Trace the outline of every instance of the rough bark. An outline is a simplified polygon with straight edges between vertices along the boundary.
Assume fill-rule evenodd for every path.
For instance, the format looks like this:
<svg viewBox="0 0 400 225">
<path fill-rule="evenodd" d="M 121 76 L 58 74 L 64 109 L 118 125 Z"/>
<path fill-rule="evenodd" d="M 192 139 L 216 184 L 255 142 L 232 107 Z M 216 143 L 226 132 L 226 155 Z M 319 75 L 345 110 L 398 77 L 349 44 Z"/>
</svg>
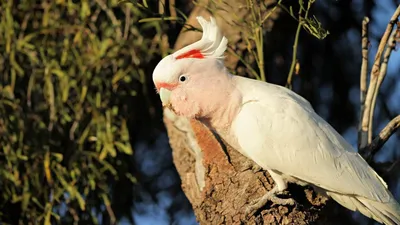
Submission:
<svg viewBox="0 0 400 225">
<path fill-rule="evenodd" d="M 254 163 L 227 145 L 201 123 L 195 120 L 188 121 L 187 119 L 177 116 L 169 110 L 164 109 L 164 122 L 167 128 L 173 153 L 174 163 L 181 178 L 183 190 L 191 203 L 198 221 L 202 224 L 310 224 L 316 222 L 320 224 L 327 224 L 327 214 L 322 212 L 322 209 L 331 208 L 326 206 L 327 198 L 317 194 L 310 188 L 293 185 L 289 186 L 290 197 L 294 198 L 298 203 L 295 207 L 275 205 L 269 203 L 248 219 L 244 213 L 246 208 L 251 201 L 262 196 L 273 187 L 273 181 L 266 171 L 257 171 L 253 169 Z M 241 30 L 233 27 L 231 18 L 232 12 L 221 10 L 214 14 L 225 35 L 228 37 L 230 45 L 239 55 L 247 50 L 242 45 Z M 174 49 L 179 49 L 198 40 L 201 36 L 200 32 L 189 31 L 181 32 Z M 195 27 L 199 27 L 194 17 L 201 15 L 208 19 L 210 12 L 201 6 L 196 6 L 189 17 L 188 23 Z M 225 61 L 228 68 L 237 72 L 246 70 L 239 67 L 237 58 L 228 54 Z M 240 17 L 245 16 L 249 13 L 243 9 L 235 13 Z M 268 20 L 266 29 L 271 28 L 274 20 Z M 237 4 L 239 2 L 231 0 L 226 2 Z M 278 18 L 277 13 L 270 18 Z M 202 1 L 203 5 L 210 2 Z"/>
</svg>

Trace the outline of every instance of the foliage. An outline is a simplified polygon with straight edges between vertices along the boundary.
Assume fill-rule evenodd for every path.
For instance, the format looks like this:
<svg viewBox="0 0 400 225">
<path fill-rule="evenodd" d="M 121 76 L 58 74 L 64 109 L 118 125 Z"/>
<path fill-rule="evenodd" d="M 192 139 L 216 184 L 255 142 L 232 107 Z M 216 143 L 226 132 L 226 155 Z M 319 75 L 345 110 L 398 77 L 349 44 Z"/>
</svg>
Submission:
<svg viewBox="0 0 400 225">
<path fill-rule="evenodd" d="M 0 188 L 1 192 L 0 205 L 2 209 L 0 219 L 2 223 L 22 224 L 35 223 L 65 223 L 70 224 L 79 220 L 88 223 L 97 223 L 101 215 L 113 222 L 121 216 L 113 213 L 113 187 L 123 182 L 127 189 L 132 189 L 136 181 L 133 173 L 131 156 L 133 152 L 129 136 L 129 123 L 130 113 L 139 107 L 129 103 L 140 93 L 146 91 L 142 86 L 146 79 L 143 67 L 151 61 L 160 48 L 152 39 L 158 37 L 153 25 L 139 26 L 137 20 L 147 14 L 131 4 L 120 5 L 117 0 L 86 0 L 80 1 L 64 0 L 50 1 L 1 1 L 0 8 L 0 75 Z"/>
<path fill-rule="evenodd" d="M 170 50 L 168 36 L 163 32 L 168 24 L 183 25 L 188 17 L 178 8 L 169 6 L 169 11 L 160 6 L 158 14 L 153 12 L 157 1 L 117 0 L 61 0 L 51 1 L 9 0 L 0 2 L 0 49 L 3 53 L 0 58 L 0 158 L 1 222 L 14 224 L 39 223 L 73 223 L 71 222 L 98 223 L 100 217 L 114 222 L 123 216 L 129 214 L 132 206 L 132 196 L 127 196 L 135 186 L 134 163 L 132 159 L 132 132 L 142 132 L 142 127 L 132 127 L 132 119 L 142 119 L 136 112 L 144 108 L 149 111 L 148 105 L 134 104 L 136 98 L 148 95 L 146 75 L 157 57 L 166 55 Z M 272 6 L 263 5 L 261 1 L 248 1 L 243 7 L 250 11 L 249 19 L 236 18 L 236 23 L 244 28 L 242 34 L 250 54 L 255 58 L 255 66 L 241 55 L 236 55 L 254 78 L 266 80 L 264 72 L 264 55 L 265 23 L 274 11 L 282 8 L 299 21 L 299 26 L 318 38 L 323 39 L 327 34 L 315 17 L 308 17 L 308 11 L 315 0 L 310 0 L 306 9 L 302 0 L 291 2 L 300 8 L 298 15 L 281 0 Z M 121 185 L 125 188 L 123 209 L 116 209 L 117 196 L 121 195 Z M 179 33 L 180 27 L 174 26 L 173 32 Z M 295 51 L 292 67 L 296 61 Z M 236 53 L 229 48 L 230 55 Z"/>
</svg>

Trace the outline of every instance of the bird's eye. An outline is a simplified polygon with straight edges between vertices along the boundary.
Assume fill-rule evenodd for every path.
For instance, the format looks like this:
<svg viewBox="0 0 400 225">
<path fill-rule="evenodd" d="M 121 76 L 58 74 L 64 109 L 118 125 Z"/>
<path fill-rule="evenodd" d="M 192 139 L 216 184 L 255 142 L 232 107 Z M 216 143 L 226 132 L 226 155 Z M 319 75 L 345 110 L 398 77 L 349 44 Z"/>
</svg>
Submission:
<svg viewBox="0 0 400 225">
<path fill-rule="evenodd" d="M 186 76 L 182 75 L 179 77 L 179 81 L 181 82 L 185 82 L 187 80 Z"/>
</svg>

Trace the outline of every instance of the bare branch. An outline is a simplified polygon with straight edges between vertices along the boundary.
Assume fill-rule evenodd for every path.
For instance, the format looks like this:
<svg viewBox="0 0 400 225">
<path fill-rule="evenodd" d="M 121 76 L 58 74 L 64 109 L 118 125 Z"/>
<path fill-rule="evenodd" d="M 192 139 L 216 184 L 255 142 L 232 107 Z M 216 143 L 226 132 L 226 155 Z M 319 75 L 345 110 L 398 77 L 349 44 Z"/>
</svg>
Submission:
<svg viewBox="0 0 400 225">
<path fill-rule="evenodd" d="M 362 58 L 361 73 L 360 77 L 361 77 L 360 81 L 361 101 L 361 105 L 364 105 L 367 89 L 367 83 L 368 63 L 368 47 L 369 43 L 368 36 L 369 30 L 368 28 L 369 20 L 368 16 L 363 19 L 362 26 Z"/>
<path fill-rule="evenodd" d="M 388 45 L 385 52 L 383 61 L 381 65 L 380 72 L 378 78 L 376 87 L 376 91 L 374 93 L 371 106 L 370 116 L 369 120 L 370 120 L 368 137 L 368 140 L 372 140 L 372 131 L 373 117 L 376 104 L 376 100 L 379 92 L 379 89 L 385 77 L 387 72 L 388 62 L 392 51 L 395 47 L 396 45 L 395 38 L 398 32 L 398 29 L 395 29 L 389 39 L 388 44 Z"/>
<path fill-rule="evenodd" d="M 368 47 L 369 43 L 368 36 L 368 27 L 369 19 L 368 17 L 364 17 L 362 24 L 362 61 L 360 79 L 360 108 L 361 106 L 360 113 L 360 121 L 362 121 L 363 114 L 365 109 L 365 101 L 367 90 L 367 84 L 368 62 Z M 359 124 L 358 141 L 358 147 L 360 148 L 361 143 L 364 142 L 361 140 L 367 140 L 367 132 L 363 132 L 361 128 L 361 123 Z"/>
<path fill-rule="evenodd" d="M 381 61 L 382 55 L 386 45 L 388 44 L 390 34 L 391 34 L 394 26 L 398 20 L 400 13 L 400 4 L 392 16 L 390 21 L 382 38 L 379 45 L 378 50 L 375 56 L 374 64 L 373 64 L 371 72 L 371 76 L 365 103 L 365 110 L 362 115 L 361 128 L 362 132 L 368 132 L 368 138 L 367 143 L 363 138 L 360 144 L 360 148 L 364 148 L 366 145 L 371 143 L 372 139 L 372 128 L 371 114 L 372 109 L 374 108 L 373 103 L 375 92 L 378 92 L 378 80 L 380 75 L 381 75 L 380 71 L 381 67 Z"/>
<path fill-rule="evenodd" d="M 386 126 L 380 133 L 379 136 L 374 139 L 373 142 L 364 148 L 360 150 L 361 153 L 367 161 L 370 161 L 379 150 L 386 142 L 390 137 L 391 135 L 395 133 L 400 126 L 400 115 L 398 115 L 398 116 L 391 120 Z"/>
</svg>

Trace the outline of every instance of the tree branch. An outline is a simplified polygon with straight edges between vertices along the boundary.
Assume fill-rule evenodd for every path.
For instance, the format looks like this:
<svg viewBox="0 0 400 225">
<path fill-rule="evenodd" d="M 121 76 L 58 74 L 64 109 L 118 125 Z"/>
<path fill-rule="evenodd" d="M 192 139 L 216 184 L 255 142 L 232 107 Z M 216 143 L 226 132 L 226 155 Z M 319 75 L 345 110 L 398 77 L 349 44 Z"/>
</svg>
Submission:
<svg viewBox="0 0 400 225">
<path fill-rule="evenodd" d="M 362 24 L 362 61 L 360 78 L 360 122 L 361 120 L 362 121 L 363 114 L 365 109 L 365 101 L 367 90 L 367 84 L 368 62 L 368 47 L 369 43 L 368 36 L 368 27 L 369 19 L 368 17 L 364 17 Z M 359 126 L 358 137 L 358 147 L 360 148 L 361 144 L 363 141 L 361 140 L 367 140 L 367 132 L 363 132 L 363 130 L 361 129 L 361 121 Z"/>
<path fill-rule="evenodd" d="M 396 23 L 400 14 L 400 4 L 392 16 L 388 24 L 385 32 L 380 42 L 375 58 L 373 66 L 371 72 L 371 76 L 369 85 L 366 97 L 365 105 L 365 109 L 362 116 L 361 125 L 361 130 L 362 134 L 367 132 L 367 138 L 364 138 L 365 135 L 361 135 L 360 148 L 363 148 L 372 142 L 372 119 L 375 105 L 374 101 L 374 97 L 378 91 L 380 86 L 378 80 L 383 81 L 383 77 L 386 73 L 386 69 L 384 74 L 380 72 L 382 68 L 381 61 L 382 55 L 386 45 L 388 45 L 389 38 Z"/>
<path fill-rule="evenodd" d="M 372 139 L 372 131 L 373 117 L 375 109 L 377 97 L 379 92 L 379 89 L 385 77 L 387 72 L 388 62 L 391 54 L 396 45 L 395 38 L 398 32 L 398 29 L 394 29 L 390 37 L 388 43 L 380 69 L 380 71 L 377 82 L 376 90 L 374 93 L 372 102 L 371 107 L 370 116 L 369 121 L 370 119 L 369 130 L 369 134 L 368 139 L 370 143 Z"/>
<path fill-rule="evenodd" d="M 360 150 L 361 153 L 367 161 L 371 161 L 375 154 L 377 153 L 390 137 L 391 135 L 395 133 L 400 126 L 400 115 L 398 115 L 398 116 L 391 120 L 375 139 L 374 139 L 372 143 L 365 147 Z"/>
</svg>

